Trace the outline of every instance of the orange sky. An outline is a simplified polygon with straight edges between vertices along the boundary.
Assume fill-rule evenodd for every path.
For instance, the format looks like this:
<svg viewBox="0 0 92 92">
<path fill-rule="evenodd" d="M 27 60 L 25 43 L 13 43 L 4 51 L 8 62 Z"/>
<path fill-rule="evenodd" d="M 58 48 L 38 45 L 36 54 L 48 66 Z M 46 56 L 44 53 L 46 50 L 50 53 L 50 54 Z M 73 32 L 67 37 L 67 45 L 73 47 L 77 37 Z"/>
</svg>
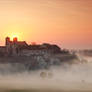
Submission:
<svg viewBox="0 0 92 92">
<path fill-rule="evenodd" d="M 92 40 L 91 42 L 92 36 L 92 0 L 0 0 L 0 45 L 4 45 L 4 40 L 6 36 L 10 36 L 12 38 L 14 34 L 14 36 L 18 36 L 19 40 L 26 40 L 28 44 L 29 43 L 34 42 L 41 43 L 46 42 L 55 43 L 59 45 L 64 48 L 92 48 Z"/>
</svg>

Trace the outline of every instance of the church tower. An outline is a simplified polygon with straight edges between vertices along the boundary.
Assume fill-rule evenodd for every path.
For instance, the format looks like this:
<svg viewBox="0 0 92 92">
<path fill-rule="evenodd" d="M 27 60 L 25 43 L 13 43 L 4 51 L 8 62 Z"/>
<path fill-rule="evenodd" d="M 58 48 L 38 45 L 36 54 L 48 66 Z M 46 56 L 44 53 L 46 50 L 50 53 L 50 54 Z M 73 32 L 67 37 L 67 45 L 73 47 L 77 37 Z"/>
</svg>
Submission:
<svg viewBox="0 0 92 92">
<path fill-rule="evenodd" d="M 6 42 L 5 44 L 6 46 L 9 45 L 10 41 L 10 38 L 8 37 L 6 37 L 5 41 L 6 39 L 5 43 Z"/>
<path fill-rule="evenodd" d="M 12 53 L 11 43 L 10 38 L 11 37 L 6 37 L 5 41 L 6 39 L 5 47 L 6 45 L 6 54 L 9 55 Z"/>
<path fill-rule="evenodd" d="M 12 52 L 13 55 L 16 56 L 18 55 L 18 41 L 17 37 L 14 37 L 13 39 Z"/>
<path fill-rule="evenodd" d="M 15 43 L 19 41 L 18 40 L 17 37 L 14 37 L 13 39 L 13 43 L 14 41 Z"/>
</svg>

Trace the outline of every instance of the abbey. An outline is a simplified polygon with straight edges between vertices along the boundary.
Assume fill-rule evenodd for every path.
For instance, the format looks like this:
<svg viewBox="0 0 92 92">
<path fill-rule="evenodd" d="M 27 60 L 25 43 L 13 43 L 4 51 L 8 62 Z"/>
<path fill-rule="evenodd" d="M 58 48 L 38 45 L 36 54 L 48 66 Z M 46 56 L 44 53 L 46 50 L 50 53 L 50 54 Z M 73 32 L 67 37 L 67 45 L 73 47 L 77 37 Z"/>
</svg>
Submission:
<svg viewBox="0 0 92 92">
<path fill-rule="evenodd" d="M 10 37 L 6 37 L 5 40 L 5 46 L 1 46 L 0 49 L 0 53 L 3 53 L 4 55 L 11 56 L 27 56 L 38 55 L 42 55 L 51 54 L 60 53 L 61 51 L 61 50 L 57 45 L 53 45 L 46 43 L 40 45 L 32 44 L 29 45 L 25 42 L 27 41 L 18 41 L 17 37 L 13 38 L 13 41 L 10 40 Z"/>
</svg>

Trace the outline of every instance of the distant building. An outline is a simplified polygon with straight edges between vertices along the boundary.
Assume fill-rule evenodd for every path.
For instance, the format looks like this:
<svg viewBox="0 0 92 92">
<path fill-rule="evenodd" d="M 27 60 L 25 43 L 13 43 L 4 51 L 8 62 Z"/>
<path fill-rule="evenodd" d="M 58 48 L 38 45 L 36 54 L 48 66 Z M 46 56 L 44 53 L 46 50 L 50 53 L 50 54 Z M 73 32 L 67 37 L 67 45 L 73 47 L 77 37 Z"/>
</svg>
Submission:
<svg viewBox="0 0 92 92">
<path fill-rule="evenodd" d="M 9 37 L 6 37 L 5 40 L 5 46 L 1 47 L 0 46 L 0 51 L 6 55 L 11 56 L 27 56 L 36 55 L 40 55 L 44 54 L 42 55 L 50 53 L 51 54 L 60 53 L 61 51 L 61 49 L 56 45 L 52 45 L 45 43 L 41 45 L 39 45 L 33 44 L 29 45 L 24 41 L 17 41 L 19 40 L 15 37 L 12 42 Z"/>
<path fill-rule="evenodd" d="M 8 37 L 6 37 L 6 53 L 9 55 L 16 55 L 20 54 L 21 50 L 21 48 L 26 47 L 28 46 L 26 42 L 24 41 L 17 41 L 19 40 L 15 37 L 12 42 L 11 40 L 10 42 L 10 38 Z"/>
</svg>

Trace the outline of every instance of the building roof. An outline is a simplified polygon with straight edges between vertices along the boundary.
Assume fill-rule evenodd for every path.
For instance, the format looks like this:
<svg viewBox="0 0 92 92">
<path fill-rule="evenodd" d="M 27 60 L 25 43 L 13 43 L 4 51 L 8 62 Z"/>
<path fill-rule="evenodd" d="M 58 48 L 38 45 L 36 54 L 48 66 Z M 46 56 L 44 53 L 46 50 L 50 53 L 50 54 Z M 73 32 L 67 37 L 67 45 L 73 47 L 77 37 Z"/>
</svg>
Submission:
<svg viewBox="0 0 92 92">
<path fill-rule="evenodd" d="M 28 44 L 24 41 L 20 41 L 16 42 L 16 45 L 21 49 L 23 49 L 28 48 Z"/>
<path fill-rule="evenodd" d="M 22 46 L 28 46 L 28 44 L 24 41 L 19 41 L 18 40 L 17 45 Z"/>
</svg>

